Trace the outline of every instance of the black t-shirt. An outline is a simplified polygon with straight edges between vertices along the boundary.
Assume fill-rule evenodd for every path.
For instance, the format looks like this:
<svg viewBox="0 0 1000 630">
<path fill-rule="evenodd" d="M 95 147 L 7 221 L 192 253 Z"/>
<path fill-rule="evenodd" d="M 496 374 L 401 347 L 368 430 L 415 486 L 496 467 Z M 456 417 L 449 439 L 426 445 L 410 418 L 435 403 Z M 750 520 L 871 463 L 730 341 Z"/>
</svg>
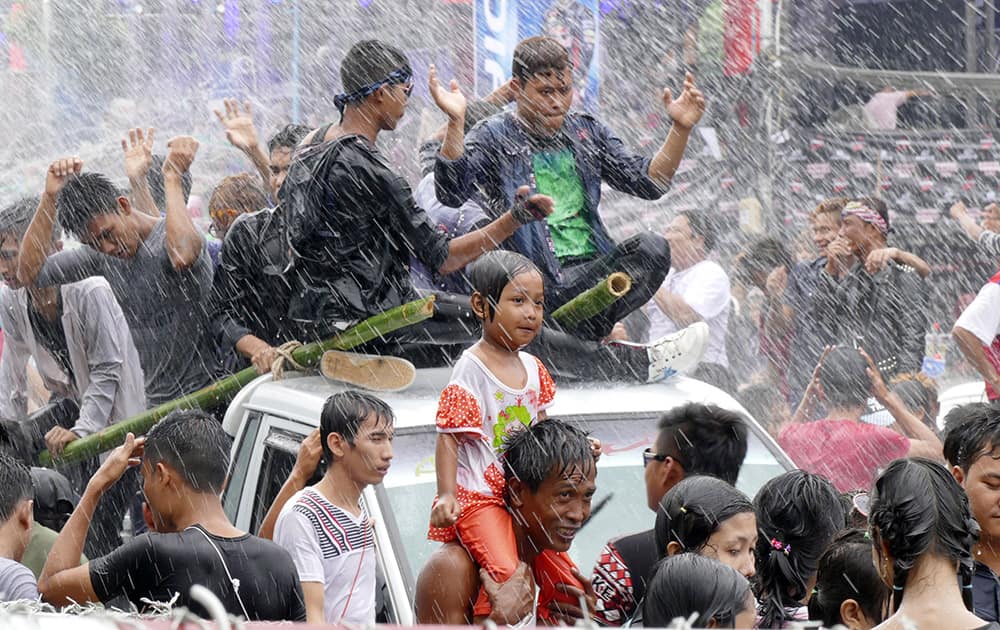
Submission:
<svg viewBox="0 0 1000 630">
<path fill-rule="evenodd" d="M 176 606 L 184 606 L 203 617 L 208 617 L 208 612 L 190 596 L 191 585 L 199 584 L 207 588 L 220 599 L 229 613 L 241 617 L 247 616 L 252 621 L 306 621 L 305 607 L 300 581 L 291 558 L 285 550 L 272 542 L 248 534 L 235 538 L 222 538 L 208 533 L 198 525 L 177 533 L 146 534 L 133 539 L 107 556 L 91 561 L 89 568 L 94 591 L 103 603 L 122 595 L 141 611 L 146 607 L 142 598 L 158 602 L 168 602 L 179 592 Z M 229 576 L 239 581 L 238 597 Z"/>
</svg>

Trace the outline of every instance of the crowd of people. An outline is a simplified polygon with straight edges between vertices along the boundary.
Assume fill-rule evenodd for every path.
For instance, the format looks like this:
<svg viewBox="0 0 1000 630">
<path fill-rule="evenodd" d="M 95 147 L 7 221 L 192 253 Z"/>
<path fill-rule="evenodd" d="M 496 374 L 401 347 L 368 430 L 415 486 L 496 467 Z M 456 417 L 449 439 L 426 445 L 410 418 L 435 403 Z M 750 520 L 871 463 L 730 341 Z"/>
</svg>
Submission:
<svg viewBox="0 0 1000 630">
<path fill-rule="evenodd" d="M 186 209 L 198 141 L 186 135 L 170 139 L 165 157 L 154 154 L 154 129 L 132 129 L 122 143 L 127 191 L 74 156 L 53 160 L 38 198 L 19 200 L 0 211 L 0 317 L 4 338 L 0 378 L 0 600 L 41 599 L 52 604 L 95 602 L 146 610 L 152 602 L 175 602 L 205 614 L 189 587 L 206 585 L 231 613 L 249 619 L 368 624 L 375 622 L 376 558 L 372 521 L 361 496 L 365 487 L 380 483 L 391 466 L 395 413 L 377 395 L 353 390 L 331 396 L 256 536 L 234 527 L 220 504 L 232 447 L 215 410 L 179 411 L 100 458 L 52 471 L 28 467 L 45 448 L 57 459 L 70 444 L 149 408 L 191 393 L 236 370 L 278 371 L 294 345 L 336 335 L 359 322 L 425 295 L 436 295 L 434 317 L 367 342 L 358 351 L 453 368 L 437 410 L 437 495 L 428 509 L 428 539 L 443 543 L 420 570 L 414 605 L 420 623 L 568 623 L 589 618 L 603 625 L 664 625 L 679 616 L 703 626 L 780 628 L 807 618 L 849 627 L 1000 627 L 1000 556 L 993 551 L 1000 411 L 985 403 L 958 407 L 939 432 L 936 385 L 921 373 L 927 328 L 924 280 L 931 270 L 918 256 L 892 246 L 889 207 L 878 197 L 825 199 L 810 215 L 816 258 L 797 262 L 778 238 L 754 239 L 725 269 L 713 255 L 719 239 L 711 215 L 680 211 L 662 235 L 646 231 L 616 242 L 600 215 L 602 185 L 647 200 L 667 191 L 706 101 L 689 73 L 679 95 L 664 89 L 663 106 L 672 124 L 652 158 L 634 154 L 598 117 L 573 111 L 573 66 L 566 48 L 552 38 L 532 36 L 516 45 L 510 81 L 482 101 L 469 103 L 455 82 L 444 86 L 430 67 L 429 92 L 448 122 L 419 148 L 424 177 L 413 191 L 376 148 L 379 134 L 393 131 L 405 113 L 414 75 L 405 54 L 381 41 L 362 41 L 347 51 L 340 69 L 344 92 L 333 99 L 340 120 L 314 129 L 288 124 L 262 146 L 248 105 L 229 100 L 217 115 L 231 144 L 247 155 L 256 172 L 225 177 L 208 201 L 213 240 L 206 240 Z M 547 416 L 561 381 L 575 379 L 656 382 L 687 373 L 739 398 L 799 468 L 769 480 L 752 499 L 735 488 L 747 450 L 747 419 L 714 405 L 693 402 L 666 412 L 643 459 L 651 529 L 610 539 L 586 576 L 566 553 L 590 514 L 602 444 L 575 426 Z M 954 339 L 983 378 L 991 400 L 1000 396 L 1000 282 L 991 278 L 954 324 Z M 616 271 L 629 274 L 632 289 L 605 309 L 569 326 L 550 314 Z M 1000 235 L 956 205 L 951 214 L 981 247 L 1000 258 Z M 33 373 L 52 397 L 36 410 L 31 400 Z M 127 513 L 138 537 L 120 539 Z M 64 251 L 62 229 L 81 242 Z"/>
</svg>

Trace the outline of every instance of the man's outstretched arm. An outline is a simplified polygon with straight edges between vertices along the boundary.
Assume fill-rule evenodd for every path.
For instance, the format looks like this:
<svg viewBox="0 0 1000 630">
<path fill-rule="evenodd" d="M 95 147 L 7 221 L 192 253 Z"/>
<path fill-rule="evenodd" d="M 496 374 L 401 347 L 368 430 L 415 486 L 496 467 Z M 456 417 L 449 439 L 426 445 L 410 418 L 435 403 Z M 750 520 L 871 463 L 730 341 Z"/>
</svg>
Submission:
<svg viewBox="0 0 1000 630">
<path fill-rule="evenodd" d="M 160 213 L 152 196 L 147 178 L 148 172 L 152 164 L 152 149 L 155 130 L 151 127 L 144 133 L 141 127 L 129 130 L 127 139 L 123 138 L 121 143 L 125 160 L 125 168 L 129 183 L 134 207 L 143 213 L 158 219 L 160 218 Z"/>
<path fill-rule="evenodd" d="M 18 261 L 17 277 L 19 282 L 25 286 L 34 284 L 46 260 L 48 247 L 51 242 L 56 222 L 56 199 L 69 177 L 80 173 L 84 162 L 78 157 L 60 158 L 49 165 L 46 177 L 45 188 L 38 207 L 21 243 Z"/>
</svg>

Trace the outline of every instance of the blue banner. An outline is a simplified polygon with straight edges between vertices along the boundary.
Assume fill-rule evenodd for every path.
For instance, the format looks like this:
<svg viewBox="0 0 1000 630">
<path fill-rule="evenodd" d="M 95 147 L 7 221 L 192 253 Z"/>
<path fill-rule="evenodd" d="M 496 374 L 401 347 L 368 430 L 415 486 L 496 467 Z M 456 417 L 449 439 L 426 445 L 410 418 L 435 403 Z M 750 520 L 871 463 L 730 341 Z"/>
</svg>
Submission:
<svg viewBox="0 0 1000 630">
<path fill-rule="evenodd" d="M 514 49 L 519 40 L 538 35 L 553 37 L 567 48 L 574 66 L 575 90 L 574 106 L 590 111 L 597 111 L 599 84 L 599 0 L 474 0 L 475 44 L 475 96 L 482 98 L 501 85 L 510 77 Z"/>
</svg>

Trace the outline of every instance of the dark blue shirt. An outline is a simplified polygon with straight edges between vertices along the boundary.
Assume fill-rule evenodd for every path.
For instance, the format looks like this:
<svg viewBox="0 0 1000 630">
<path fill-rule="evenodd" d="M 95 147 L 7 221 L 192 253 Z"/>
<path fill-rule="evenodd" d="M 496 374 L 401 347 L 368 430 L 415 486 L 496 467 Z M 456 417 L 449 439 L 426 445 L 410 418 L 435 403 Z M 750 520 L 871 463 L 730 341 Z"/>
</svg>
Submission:
<svg viewBox="0 0 1000 630">
<path fill-rule="evenodd" d="M 975 565 L 972 585 L 973 589 L 973 610 L 976 616 L 986 621 L 1000 621 L 1000 581 L 992 570 L 984 564 L 976 561 Z"/>
</svg>

